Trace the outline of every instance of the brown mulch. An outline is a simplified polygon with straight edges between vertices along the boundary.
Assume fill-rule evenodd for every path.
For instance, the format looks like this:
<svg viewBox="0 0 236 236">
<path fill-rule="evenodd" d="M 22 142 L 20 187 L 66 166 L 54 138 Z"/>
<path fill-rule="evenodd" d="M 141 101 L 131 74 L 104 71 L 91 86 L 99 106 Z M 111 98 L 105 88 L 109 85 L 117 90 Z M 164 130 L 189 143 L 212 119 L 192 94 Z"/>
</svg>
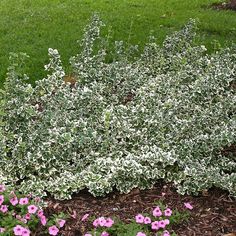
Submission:
<svg viewBox="0 0 236 236">
<path fill-rule="evenodd" d="M 114 192 L 104 197 L 98 197 L 96 198 L 86 191 L 83 191 L 73 196 L 72 200 L 60 201 L 52 199 L 48 199 L 49 209 L 49 213 L 63 211 L 70 214 L 74 211 L 77 215 L 76 219 L 69 219 L 63 232 L 62 235 L 69 236 L 81 236 L 91 229 L 91 223 L 82 222 L 81 219 L 84 214 L 88 213 L 92 216 L 98 217 L 103 216 L 108 217 L 117 216 L 122 220 L 128 223 L 130 219 L 134 219 L 135 215 L 139 213 L 150 213 L 155 205 L 154 203 L 161 200 L 164 204 L 173 209 L 178 209 L 180 212 L 186 210 L 184 206 L 184 202 L 190 202 L 194 207 L 190 214 L 189 220 L 173 227 L 173 230 L 180 236 L 221 236 L 223 235 L 236 236 L 236 199 L 229 196 L 227 192 L 215 188 L 208 191 L 204 191 L 201 195 L 197 196 L 179 195 L 176 191 L 172 184 L 160 183 L 150 190 L 141 190 L 135 189 L 128 194 L 119 194 L 118 192 Z"/>
<path fill-rule="evenodd" d="M 212 4 L 212 8 L 218 10 L 231 10 L 236 11 L 236 0 L 233 0 L 229 1 L 225 1 L 220 3 L 216 3 Z"/>
</svg>

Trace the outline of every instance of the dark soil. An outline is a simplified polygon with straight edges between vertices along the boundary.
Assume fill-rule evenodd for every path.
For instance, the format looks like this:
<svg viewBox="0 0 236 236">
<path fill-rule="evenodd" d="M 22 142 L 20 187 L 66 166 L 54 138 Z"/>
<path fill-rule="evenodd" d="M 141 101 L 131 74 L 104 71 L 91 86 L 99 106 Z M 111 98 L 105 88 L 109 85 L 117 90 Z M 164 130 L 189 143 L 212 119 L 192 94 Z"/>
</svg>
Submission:
<svg viewBox="0 0 236 236">
<path fill-rule="evenodd" d="M 233 0 L 229 1 L 225 1 L 221 3 L 215 3 L 212 5 L 213 9 L 222 10 L 231 10 L 236 11 L 236 0 Z"/>
<path fill-rule="evenodd" d="M 91 223 L 82 222 L 81 219 L 84 214 L 88 213 L 92 216 L 98 217 L 103 216 L 108 217 L 117 216 L 124 221 L 128 223 L 130 219 L 134 219 L 135 215 L 139 213 L 151 213 L 154 206 L 155 206 L 154 202 L 161 200 L 164 204 L 173 209 L 177 209 L 181 212 L 186 210 L 184 206 L 184 202 L 190 202 L 194 208 L 190 212 L 190 216 L 189 220 L 173 227 L 173 230 L 180 236 L 220 236 L 224 235 L 231 236 L 236 236 L 236 199 L 229 196 L 227 192 L 215 188 L 208 191 L 204 191 L 201 195 L 197 196 L 180 195 L 176 192 L 174 187 L 170 184 L 159 183 L 152 190 L 141 190 L 135 189 L 128 194 L 119 194 L 118 192 L 114 192 L 103 198 L 96 198 L 91 195 L 87 191 L 83 191 L 73 196 L 72 200 L 62 201 L 57 201 L 53 199 L 49 199 L 48 201 L 50 214 L 56 212 L 63 211 L 69 214 L 76 213 L 77 214 L 76 219 L 72 218 L 68 220 L 62 235 L 69 236 L 78 236 L 83 235 L 92 228 Z"/>
</svg>

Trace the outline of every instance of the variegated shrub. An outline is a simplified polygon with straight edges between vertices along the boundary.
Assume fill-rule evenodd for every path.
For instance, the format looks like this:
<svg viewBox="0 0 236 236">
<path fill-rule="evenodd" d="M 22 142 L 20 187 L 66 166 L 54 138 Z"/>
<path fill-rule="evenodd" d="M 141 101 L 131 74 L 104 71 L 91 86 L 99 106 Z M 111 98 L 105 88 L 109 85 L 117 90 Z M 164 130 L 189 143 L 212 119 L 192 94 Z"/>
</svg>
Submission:
<svg viewBox="0 0 236 236">
<path fill-rule="evenodd" d="M 50 72 L 47 78 L 37 81 L 35 86 L 28 84 L 26 75 L 21 72 L 22 57 L 13 53 L 4 88 L 1 92 L 1 111 L 0 182 L 16 185 L 22 192 L 31 192 L 42 196 L 48 193 L 60 199 L 69 198 L 73 193 L 86 188 L 95 196 L 103 195 L 116 189 L 122 192 L 128 192 L 132 189 L 138 187 L 142 189 L 151 187 L 160 179 L 173 182 L 180 193 L 197 193 L 202 190 L 215 186 L 229 191 L 232 195 L 236 196 L 236 156 L 224 155 L 223 148 L 235 144 L 236 130 L 236 118 L 235 114 L 236 92 L 234 85 L 236 78 L 236 47 L 227 48 L 208 56 L 204 46 L 194 46 L 192 42 L 195 35 L 195 23 L 192 19 L 183 29 L 166 38 L 161 48 L 152 36 L 139 57 L 132 56 L 137 54 L 138 46 L 126 47 L 124 42 L 115 42 L 114 51 L 108 53 L 113 56 L 113 61 L 108 63 L 107 54 L 109 40 L 100 36 L 100 28 L 104 24 L 95 16 L 85 31 L 79 54 L 71 58 L 71 66 L 76 84 L 65 83 L 65 73 L 57 50 L 49 49 L 50 62 L 45 68 Z"/>
</svg>

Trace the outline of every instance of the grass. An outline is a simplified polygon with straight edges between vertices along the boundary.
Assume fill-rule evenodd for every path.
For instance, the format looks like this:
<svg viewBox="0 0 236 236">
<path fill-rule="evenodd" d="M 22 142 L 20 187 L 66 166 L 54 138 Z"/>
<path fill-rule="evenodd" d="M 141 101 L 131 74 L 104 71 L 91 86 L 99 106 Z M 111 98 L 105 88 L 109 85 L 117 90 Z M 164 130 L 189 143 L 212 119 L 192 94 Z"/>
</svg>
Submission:
<svg viewBox="0 0 236 236">
<path fill-rule="evenodd" d="M 112 27 L 112 40 L 122 40 L 126 41 L 130 38 L 130 43 L 143 45 L 151 31 L 157 37 L 159 42 L 162 42 L 166 35 L 181 28 L 190 18 L 199 18 L 199 36 L 197 40 L 198 45 L 204 43 L 211 53 L 219 43 L 224 47 L 235 41 L 236 35 L 236 13 L 231 11 L 217 11 L 206 7 L 210 4 L 219 0 L 142 0 L 49 0 L 39 0 L 35 1 L 29 0 L 0 0 L 0 63 L 1 67 L 0 74 L 0 85 L 3 82 L 8 64 L 9 52 L 26 52 L 30 57 L 27 70 L 32 82 L 45 76 L 43 65 L 47 63 L 47 49 L 50 47 L 58 49 L 61 54 L 64 64 L 68 69 L 68 61 L 70 57 L 78 52 L 77 40 L 81 38 L 84 26 L 87 24 L 93 12 L 98 12 L 106 24 Z"/>
</svg>

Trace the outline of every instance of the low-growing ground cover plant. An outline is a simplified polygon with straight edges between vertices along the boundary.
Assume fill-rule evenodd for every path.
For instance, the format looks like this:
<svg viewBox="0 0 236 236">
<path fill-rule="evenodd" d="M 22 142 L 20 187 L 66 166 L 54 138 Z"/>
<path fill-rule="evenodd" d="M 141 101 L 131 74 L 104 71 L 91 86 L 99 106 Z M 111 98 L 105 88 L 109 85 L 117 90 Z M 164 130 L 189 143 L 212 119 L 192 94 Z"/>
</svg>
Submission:
<svg viewBox="0 0 236 236">
<path fill-rule="evenodd" d="M 34 197 L 34 198 L 30 195 L 22 195 L 15 191 L 7 188 L 3 185 L 0 184 L 0 235 L 10 236 L 12 235 L 27 236 L 32 235 L 31 233 L 35 232 L 36 228 L 40 226 L 44 228 L 43 231 L 46 235 L 58 235 L 60 228 L 64 227 L 66 220 L 65 221 L 66 215 L 62 213 L 55 215 L 49 217 L 45 216 L 43 209 L 44 204 L 39 197 Z"/>
<path fill-rule="evenodd" d="M 21 55 L 11 54 L 11 62 L 4 87 L 1 92 L 0 117 L 1 126 L 0 135 L 0 181 L 14 184 L 23 192 L 32 192 L 37 195 L 44 196 L 48 193 L 60 199 L 70 198 L 73 193 L 86 188 L 95 196 L 101 196 L 116 189 L 124 194 L 137 187 L 141 189 L 150 188 L 160 179 L 173 182 L 179 193 L 196 193 L 214 186 L 224 189 L 236 197 L 236 156 L 224 155 L 223 148 L 234 143 L 236 134 L 235 104 L 236 50 L 235 45 L 208 56 L 205 46 L 192 46 L 196 25 L 194 20 L 190 20 L 183 29 L 166 38 L 162 47 L 155 43 L 155 39 L 151 37 L 139 57 L 138 46 L 128 46 L 123 42 L 115 42 L 115 49 L 112 62 L 106 63 L 108 39 L 100 36 L 100 29 L 104 25 L 96 14 L 91 23 L 85 30 L 84 37 L 80 45 L 80 53 L 71 58 L 72 77 L 77 80 L 74 84 L 64 81 L 65 75 L 58 51 L 54 49 L 49 49 L 50 62 L 45 68 L 50 72 L 47 78 L 37 81 L 34 87 L 27 83 L 28 78 L 23 72 L 23 64 Z"/>
<path fill-rule="evenodd" d="M 99 217 L 93 220 L 92 224 L 94 228 L 93 230 L 85 234 L 84 236 L 112 236 L 119 235 L 126 236 L 124 235 L 131 236 L 146 236 L 150 235 L 161 236 L 168 236 L 172 235 L 172 236 L 176 235 L 175 233 L 170 231 L 171 227 L 175 224 L 177 224 L 183 221 L 188 219 L 189 213 L 187 212 L 183 212 L 181 213 L 176 210 L 173 210 L 169 208 L 164 206 L 163 203 L 155 206 L 150 214 L 147 213 L 137 214 L 134 219 L 129 222 L 131 223 L 125 223 L 117 219 L 113 219 L 109 217 Z M 87 220 L 90 214 L 85 214 L 81 221 Z M 185 203 L 187 209 L 192 209 L 191 203 Z"/>
</svg>

